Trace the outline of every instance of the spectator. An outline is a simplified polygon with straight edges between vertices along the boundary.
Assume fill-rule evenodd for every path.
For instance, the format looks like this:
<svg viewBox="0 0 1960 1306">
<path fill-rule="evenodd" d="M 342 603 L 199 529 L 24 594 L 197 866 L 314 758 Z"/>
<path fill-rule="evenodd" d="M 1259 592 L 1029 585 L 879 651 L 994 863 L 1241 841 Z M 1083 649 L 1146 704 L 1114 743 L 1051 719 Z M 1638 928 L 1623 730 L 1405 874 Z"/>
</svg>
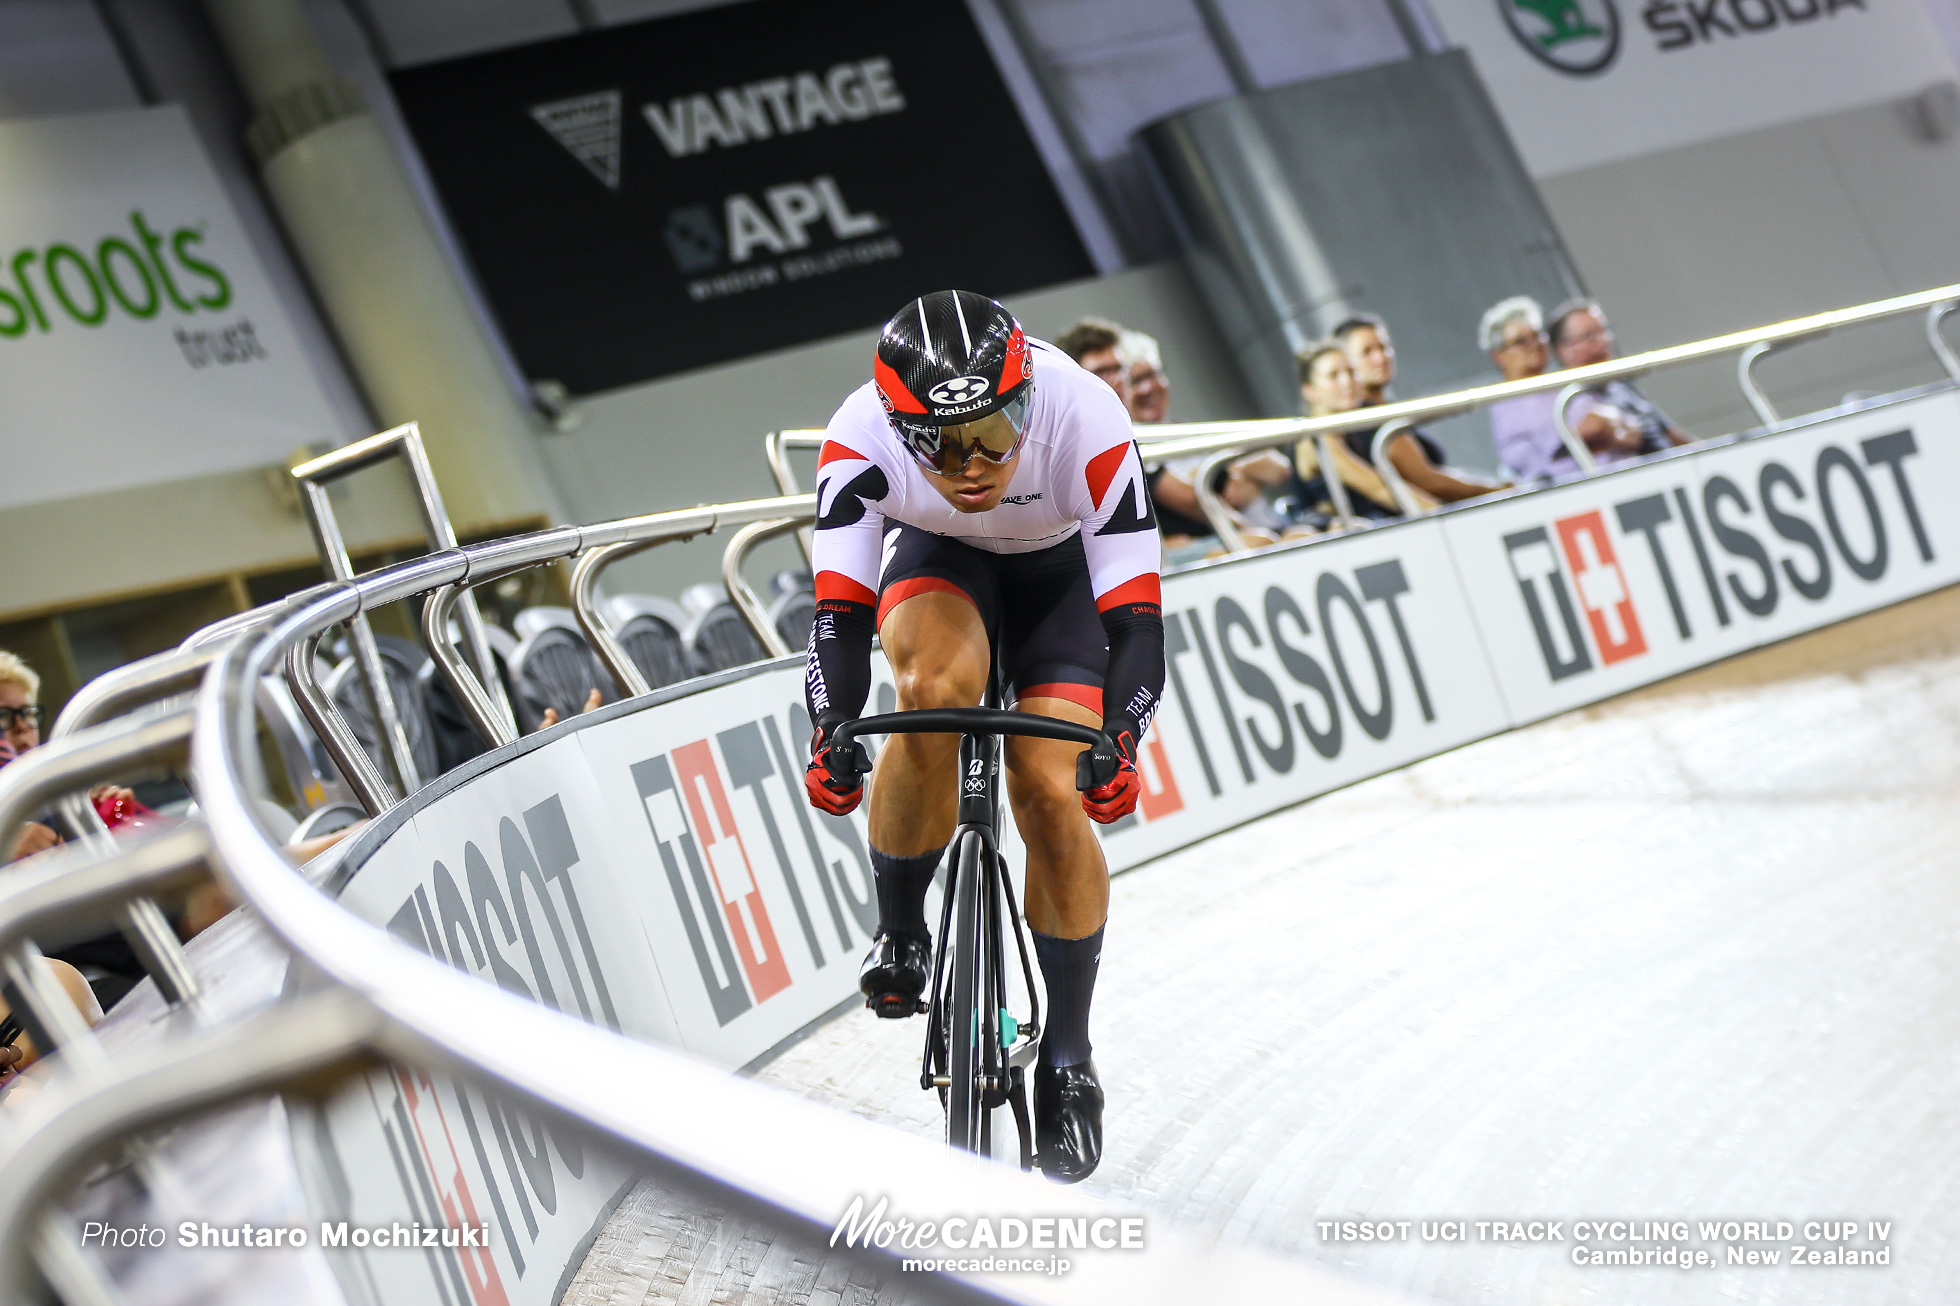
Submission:
<svg viewBox="0 0 1960 1306">
<path fill-rule="evenodd" d="M 1133 395 L 1130 380 L 1130 363 L 1121 350 L 1122 328 L 1110 321 L 1085 317 L 1057 338 L 1054 344 L 1084 369 L 1099 377 L 1115 391 L 1127 410 L 1132 409 Z"/>
<path fill-rule="evenodd" d="M 84 978 L 100 1008 L 111 1006 L 143 978 L 144 968 L 119 932 L 76 944 L 55 954 L 70 973 Z M 40 687 L 39 675 L 18 656 L 0 650 L 0 767 L 40 745 L 40 712 L 35 703 Z M 188 892 L 173 922 L 181 939 L 189 939 L 228 912 L 233 904 L 216 881 L 209 881 Z M 160 820 L 126 788 L 104 784 L 91 789 L 89 798 L 110 828 L 139 827 Z M 24 823 L 6 860 L 13 863 L 61 844 L 52 816 Z"/>
<path fill-rule="evenodd" d="M 1302 395 L 1309 417 L 1331 416 L 1355 410 L 1361 406 L 1361 389 L 1348 355 L 1341 344 L 1331 340 L 1307 346 L 1296 358 Z M 1353 514 L 1369 521 L 1399 517 L 1400 510 L 1389 488 L 1372 464 L 1354 454 L 1351 443 L 1353 436 L 1368 434 L 1361 431 L 1329 442 L 1338 478 L 1345 487 Z M 1316 440 L 1302 438 L 1295 446 L 1296 495 L 1302 512 L 1325 522 L 1335 510 Z M 1434 506 L 1434 501 L 1418 496 L 1424 507 Z"/>
<path fill-rule="evenodd" d="M 1163 371 L 1158 341 L 1151 335 L 1131 329 L 1121 329 L 1119 339 L 1119 352 L 1129 360 L 1130 414 L 1135 424 L 1159 424 L 1167 420 L 1170 397 L 1168 377 Z"/>
<path fill-rule="evenodd" d="M 1054 342 L 1076 362 L 1105 381 L 1119 395 L 1135 424 L 1160 424 L 1168 414 L 1169 386 L 1161 367 L 1159 347 L 1155 338 L 1102 319 L 1085 317 Z M 1145 471 L 1168 563 L 1176 565 L 1224 551 L 1202 510 L 1190 478 L 1204 459 L 1195 457 L 1168 464 L 1145 460 Z M 1242 536 L 1256 546 L 1277 542 L 1278 532 L 1251 524 L 1243 514 L 1264 507 L 1264 486 L 1284 481 L 1286 472 L 1281 460 L 1256 456 L 1220 471 L 1213 487 L 1234 511 Z"/>
<path fill-rule="evenodd" d="M 1519 482 L 1542 483 L 1569 478 L 1578 468 L 1558 432 L 1552 417 L 1555 391 L 1547 390 L 1499 401 L 1488 408 L 1492 438 L 1501 462 Z M 1543 375 L 1551 358 L 1540 305 L 1528 296 L 1515 296 L 1501 301 L 1485 312 L 1479 326 L 1479 345 L 1492 359 L 1507 382 Z M 1606 436 L 1608 423 L 1594 415 L 1586 419 L 1598 439 Z"/>
<path fill-rule="evenodd" d="M 1432 501 L 1453 502 L 1481 496 L 1508 486 L 1473 479 L 1445 469 L 1445 456 L 1433 440 L 1418 429 L 1411 429 L 1391 442 L 1387 452 L 1393 466 L 1411 488 Z M 1377 317 L 1364 314 L 1348 318 L 1335 328 L 1334 339 L 1347 354 L 1359 393 L 1359 408 L 1386 404 L 1396 372 L 1395 351 L 1386 325 Z M 1375 428 L 1349 432 L 1345 438 L 1350 451 L 1359 459 L 1372 462 Z"/>
<path fill-rule="evenodd" d="M 1569 404 L 1568 419 L 1595 452 L 1595 460 L 1604 467 L 1690 443 L 1692 438 L 1670 421 L 1662 411 L 1629 382 L 1616 379 L 1582 392 Z M 1564 367 L 1575 368 L 1611 361 L 1617 356 L 1614 334 L 1599 304 L 1589 299 L 1571 299 L 1557 307 L 1548 325 L 1549 340 Z M 1604 418 L 1608 432 L 1598 445 L 1579 428 L 1588 416 Z"/>
<path fill-rule="evenodd" d="M 15 654 L 0 649 L 0 767 L 11 761 L 17 756 L 39 745 L 41 710 L 37 702 L 40 686 L 39 675 Z M 5 860 L 12 861 L 43 851 L 62 842 L 52 825 L 36 821 L 24 823 Z"/>
<path fill-rule="evenodd" d="M 92 987 L 74 967 L 65 962 L 43 957 L 42 961 L 91 1029 L 103 1019 L 103 1010 Z M 13 1042 L 0 1045 L 0 1087 L 10 1085 L 17 1074 L 39 1060 L 42 1054 L 30 1034 L 22 1031 L 14 1034 Z M 8 1002 L 0 999 L 0 1021 L 11 1034 L 19 1027 Z"/>
</svg>

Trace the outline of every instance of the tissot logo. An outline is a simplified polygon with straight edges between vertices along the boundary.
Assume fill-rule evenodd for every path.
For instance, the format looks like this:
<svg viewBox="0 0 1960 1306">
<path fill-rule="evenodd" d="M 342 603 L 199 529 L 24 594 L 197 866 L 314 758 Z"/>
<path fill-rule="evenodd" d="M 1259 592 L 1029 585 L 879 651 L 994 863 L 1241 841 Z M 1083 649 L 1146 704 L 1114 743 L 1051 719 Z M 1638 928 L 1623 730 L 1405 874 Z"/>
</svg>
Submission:
<svg viewBox="0 0 1960 1306">
<path fill-rule="evenodd" d="M 776 718 L 765 716 L 635 763 L 631 768 L 663 873 L 715 1021 L 722 1026 L 789 989 L 798 980 L 783 943 L 798 936 L 816 968 L 848 953 L 875 931 L 876 913 L 866 852 L 850 819 L 813 813 L 801 800 L 801 770 L 793 764 Z M 772 912 L 763 892 L 765 877 L 787 902 L 789 910 Z M 800 835 L 802 857 L 792 853 L 791 830 Z M 825 853 L 817 822 L 838 852 Z M 835 945 L 823 939 L 834 930 Z"/>
<path fill-rule="evenodd" d="M 1687 643 L 1738 622 L 1767 619 L 1792 602 L 1823 603 L 1844 586 L 1880 582 L 1903 557 L 1930 566 L 1935 555 L 1913 486 L 1911 468 L 1920 448 L 1909 428 L 1862 440 L 1850 448 L 1824 443 L 1812 460 L 1766 458 L 1751 475 L 1708 474 L 1703 481 L 1668 487 L 1502 536 L 1516 588 L 1552 682 L 1647 654 L 1656 637 Z"/>
<path fill-rule="evenodd" d="M 1624 575 L 1617 560 L 1601 513 L 1592 512 L 1557 521 L 1555 525 L 1603 664 L 1609 664 L 1647 652 L 1647 648 Z"/>
<path fill-rule="evenodd" d="M 1618 55 L 1622 25 L 1613 0 L 1495 0 L 1510 32 L 1534 58 L 1563 73 L 1578 76 L 1598 74 L 1609 68 Z"/>
</svg>

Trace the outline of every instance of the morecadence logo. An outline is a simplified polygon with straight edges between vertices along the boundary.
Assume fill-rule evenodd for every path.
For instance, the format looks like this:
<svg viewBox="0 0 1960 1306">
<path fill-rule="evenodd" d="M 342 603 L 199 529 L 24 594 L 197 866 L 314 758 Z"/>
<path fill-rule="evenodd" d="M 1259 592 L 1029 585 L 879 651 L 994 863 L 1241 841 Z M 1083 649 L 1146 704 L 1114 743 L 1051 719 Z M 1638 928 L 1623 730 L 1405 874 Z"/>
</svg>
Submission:
<svg viewBox="0 0 1960 1306">
<path fill-rule="evenodd" d="M 19 339 L 32 334 L 49 334 L 63 319 L 85 328 L 99 328 L 117 312 L 139 321 L 155 318 L 168 307 L 183 315 L 224 311 L 232 302 L 232 285 L 222 269 L 199 250 L 206 238 L 203 223 L 158 231 L 139 208 L 130 212 L 128 232 L 105 235 L 92 248 L 64 241 L 20 247 L 7 256 L 0 274 L 0 339 Z"/>
</svg>

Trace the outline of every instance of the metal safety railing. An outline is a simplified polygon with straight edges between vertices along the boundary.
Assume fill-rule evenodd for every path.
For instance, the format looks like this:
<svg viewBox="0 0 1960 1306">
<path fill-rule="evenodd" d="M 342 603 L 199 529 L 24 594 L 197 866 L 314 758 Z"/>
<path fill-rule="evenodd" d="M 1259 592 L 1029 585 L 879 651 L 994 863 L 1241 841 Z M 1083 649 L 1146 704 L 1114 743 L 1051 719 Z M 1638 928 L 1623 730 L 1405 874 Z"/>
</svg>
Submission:
<svg viewBox="0 0 1960 1306">
<path fill-rule="evenodd" d="M 1508 399 L 1557 390 L 1553 417 L 1561 438 L 1584 475 L 1597 469 L 1590 451 L 1565 418 L 1566 408 L 1579 394 L 1613 380 L 1636 378 L 1660 369 L 1739 352 L 1738 384 L 1764 426 L 1775 426 L 1781 420 L 1754 377 L 1754 366 L 1771 351 L 1847 328 L 1914 313 L 1926 313 L 1926 333 L 1934 355 L 1949 378 L 1960 383 L 1960 360 L 1939 334 L 1940 324 L 1960 306 L 1960 285 L 1949 286 L 1817 314 L 1579 368 L 1316 418 L 1283 418 L 1211 425 L 1218 429 L 1204 431 L 1155 427 L 1149 450 L 1155 458 L 1205 457 L 1192 482 L 1201 508 L 1229 552 L 1244 552 L 1250 547 L 1211 482 L 1216 470 L 1240 455 L 1310 439 L 1316 443 L 1334 503 L 1336 527 L 1353 526 L 1355 519 L 1333 467 L 1332 441 L 1352 431 L 1375 428 L 1371 459 L 1406 515 L 1422 511 L 1388 454 L 1391 442 L 1416 423 L 1453 416 Z"/>
<path fill-rule="evenodd" d="M 854 1197 L 880 1193 L 908 1211 L 1021 1211 L 1106 1217 L 1103 1204 L 736 1078 L 680 1055 L 590 1026 L 444 965 L 352 915 L 297 872 L 263 822 L 255 687 L 336 624 L 421 595 L 439 617 L 458 591 L 515 569 L 577 554 L 591 569 L 636 548 L 736 523 L 785 530 L 810 512 L 808 495 L 548 531 L 443 552 L 310 590 L 196 637 L 183 649 L 128 668 L 92 686 L 76 719 L 127 709 L 197 680 L 195 702 L 81 726 L 0 771 L 0 831 L 41 801 L 72 796 L 93 781 L 187 745 L 201 818 L 141 843 L 64 848 L 0 877 L 0 972 L 24 1000 L 34 1033 L 60 1049 L 59 1074 L 19 1110 L 0 1118 L 0 1300 L 22 1300 L 36 1271 L 69 1306 L 112 1306 L 122 1298 L 61 1213 L 61 1197 L 90 1167 L 133 1136 L 259 1093 L 289 1091 L 317 1097 L 387 1059 L 460 1075 L 608 1142 L 662 1180 L 823 1244 Z M 105 1057 L 42 966 L 36 941 L 99 928 L 132 900 L 180 890 L 210 871 L 292 951 L 307 979 L 308 995 L 246 1017 L 207 1024 L 196 1002 L 172 1039 L 116 1063 Z M 1364 1301 L 1377 1294 L 1253 1254 L 1226 1253 L 1156 1231 L 1151 1255 L 1087 1258 L 1065 1280 L 940 1271 L 920 1286 L 945 1301 L 1169 1302 L 1214 1296 Z M 895 1251 L 838 1249 L 831 1254 L 890 1264 Z"/>
<path fill-rule="evenodd" d="M 79 820 L 88 785 L 187 752 L 201 817 L 161 836 L 122 842 L 81 821 L 86 838 L 0 875 L 0 972 L 34 1038 L 56 1053 L 58 1072 L 30 1103 L 0 1119 L 0 1300 L 20 1300 L 35 1270 L 72 1306 L 118 1302 L 107 1276 L 64 1224 L 59 1198 L 85 1169 L 131 1135 L 252 1094 L 288 1089 L 316 1095 L 387 1058 L 466 1076 L 608 1140 L 661 1178 L 822 1242 L 853 1196 L 881 1191 L 908 1208 L 1103 1213 L 1096 1202 L 727 1076 L 676 1053 L 623 1038 L 522 999 L 423 955 L 343 909 L 293 868 L 259 814 L 268 787 L 256 737 L 257 687 L 283 666 L 304 713 L 370 812 L 399 801 L 311 673 L 311 648 L 324 633 L 392 603 L 423 598 L 423 628 L 442 674 L 486 739 L 509 744 L 517 732 L 488 657 L 466 658 L 451 627 L 471 588 L 526 568 L 574 558 L 574 610 L 596 653 L 629 695 L 645 694 L 647 684 L 595 602 L 598 577 L 614 561 L 659 544 L 736 526 L 722 563 L 732 597 L 761 637 L 768 624 L 740 569 L 749 547 L 813 519 L 814 495 L 691 508 L 456 547 L 359 576 L 348 575 L 205 629 L 178 650 L 109 673 L 78 693 L 44 745 L 0 771 L 0 839 L 50 801 Z M 1149 431 L 1153 455 L 1207 457 L 1196 487 L 1205 496 L 1212 468 L 1239 454 L 1293 440 L 1448 415 L 1516 395 L 1589 384 L 1742 349 L 1741 377 L 1773 346 L 1920 309 L 1940 364 L 1959 382 L 1960 368 L 1938 329 L 1960 301 L 1957 286 L 1563 373 L 1323 419 L 1204 424 Z M 1004 1281 L 984 1275 L 940 1274 L 933 1287 L 944 1300 L 1151 1301 L 1278 1296 L 1344 1300 L 1349 1286 L 1254 1256 L 1200 1250 L 1169 1235 L 1152 1235 L 1160 1254 L 1090 1259 L 1065 1279 Z M 207 1022 L 197 979 L 154 899 L 177 893 L 212 872 L 300 958 L 313 991 L 278 1009 L 220 1023 Z M 167 998 L 187 1014 L 182 1035 L 122 1062 L 109 1058 L 42 963 L 42 946 L 122 927 Z M 414 445 L 411 430 L 327 465 L 347 469 Z M 772 436 L 770 459 L 793 489 L 784 453 L 802 432 Z M 1230 542 L 1230 523 L 1213 496 L 1206 513 Z M 125 1149 L 130 1164 L 155 1169 L 157 1154 Z M 1393 429 L 1374 448 L 1380 464 Z"/>
</svg>

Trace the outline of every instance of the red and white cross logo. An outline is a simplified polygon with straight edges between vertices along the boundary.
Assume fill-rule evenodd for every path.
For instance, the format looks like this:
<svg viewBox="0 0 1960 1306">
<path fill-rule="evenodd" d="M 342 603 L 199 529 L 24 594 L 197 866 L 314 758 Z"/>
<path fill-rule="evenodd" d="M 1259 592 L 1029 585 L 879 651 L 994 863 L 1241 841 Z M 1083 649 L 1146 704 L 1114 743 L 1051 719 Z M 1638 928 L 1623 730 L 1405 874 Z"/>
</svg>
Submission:
<svg viewBox="0 0 1960 1306">
<path fill-rule="evenodd" d="M 1559 520 L 1554 523 L 1603 665 L 1648 652 L 1645 639 L 1601 513 L 1595 511 Z"/>
</svg>

